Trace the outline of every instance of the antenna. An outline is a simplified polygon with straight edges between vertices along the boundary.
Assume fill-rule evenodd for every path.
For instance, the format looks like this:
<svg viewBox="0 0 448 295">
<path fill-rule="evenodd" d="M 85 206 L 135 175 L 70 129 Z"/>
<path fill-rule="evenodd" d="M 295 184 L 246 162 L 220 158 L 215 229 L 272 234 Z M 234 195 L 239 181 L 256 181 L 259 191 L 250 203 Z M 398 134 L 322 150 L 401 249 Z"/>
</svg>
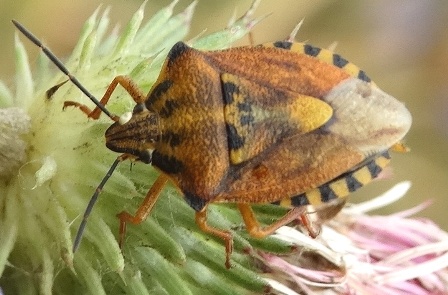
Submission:
<svg viewBox="0 0 448 295">
<path fill-rule="evenodd" d="M 115 121 L 114 117 L 105 107 L 105 106 L 98 101 L 79 81 L 76 77 L 71 74 L 61 61 L 61 60 L 57 58 L 55 54 L 50 51 L 43 43 L 28 30 L 22 25 L 18 22 L 14 20 L 12 22 L 21 33 L 37 46 L 41 48 L 41 49 L 48 58 L 67 76 L 69 80 L 87 96 L 102 112 Z"/>
<path fill-rule="evenodd" d="M 75 76 L 73 76 L 56 55 L 49 50 L 42 42 L 23 26 L 19 22 L 12 20 L 13 23 L 17 28 L 24 35 L 37 46 L 40 47 L 43 52 L 69 79 L 51 88 L 47 92 L 47 96 L 51 97 L 57 89 L 69 80 L 78 88 L 104 113 L 114 121 L 116 121 L 116 117 L 109 112 L 102 103 L 99 102 L 79 81 Z M 103 188 L 103 187 L 114 171 L 119 163 L 127 158 L 125 155 L 121 155 L 116 159 L 103 179 L 96 189 L 95 192 L 91 198 L 87 207 L 83 215 L 83 218 L 77 232 L 73 245 L 73 252 L 75 252 L 79 246 L 87 223 L 87 220 L 99 195 Z"/>
<path fill-rule="evenodd" d="M 73 245 L 73 249 L 72 250 L 74 254 L 79 247 L 87 222 L 87 220 L 92 210 L 95 203 L 96 203 L 97 199 L 105 184 L 111 176 L 114 171 L 119 163 L 127 158 L 121 154 L 113 163 L 99 185 L 98 186 L 95 191 L 89 202 L 83 215 L 83 218 L 77 232 Z"/>
</svg>

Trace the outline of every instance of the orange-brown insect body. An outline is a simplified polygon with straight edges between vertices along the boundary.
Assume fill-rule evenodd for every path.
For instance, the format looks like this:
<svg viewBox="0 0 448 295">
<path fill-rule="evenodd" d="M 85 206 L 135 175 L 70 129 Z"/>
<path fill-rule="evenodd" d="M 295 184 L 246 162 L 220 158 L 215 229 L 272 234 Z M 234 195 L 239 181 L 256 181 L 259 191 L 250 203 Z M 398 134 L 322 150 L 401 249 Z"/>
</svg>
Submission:
<svg viewBox="0 0 448 295">
<path fill-rule="evenodd" d="M 158 79 L 147 96 L 126 76 L 115 76 L 100 102 L 92 96 L 51 52 L 34 36 L 17 22 L 13 21 L 16 27 L 45 53 L 68 78 L 97 105 L 92 112 L 87 106 L 67 100 L 63 105 L 78 107 L 91 118 L 98 119 L 102 111 L 116 122 L 106 131 L 106 146 L 112 150 L 121 153 L 97 188 L 86 210 L 74 243 L 73 252 L 78 248 L 87 219 L 102 188 L 120 161 L 129 158 L 152 164 L 161 171 L 135 215 L 124 212 L 118 214 L 120 221 L 120 244 L 123 240 L 127 222 L 140 223 L 147 217 L 166 183 L 169 179 L 178 187 L 191 207 L 196 211 L 196 222 L 201 229 L 224 240 L 226 245 L 226 266 L 230 268 L 230 255 L 232 251 L 232 236 L 229 231 L 212 227 L 207 224 L 207 204 L 213 202 L 236 202 L 249 233 L 256 237 L 263 237 L 303 215 L 303 205 L 319 205 L 347 195 L 374 179 L 388 163 L 390 149 L 405 150 L 404 146 L 398 144 L 410 128 L 412 118 L 404 105 L 378 88 L 363 71 L 337 54 L 303 43 L 278 42 L 252 47 L 243 47 L 219 51 L 204 52 L 193 49 L 180 41 L 171 49 Z M 117 85 L 124 87 L 136 103 L 131 117 L 113 115 L 104 107 Z M 274 203 L 294 208 L 276 222 L 261 228 L 250 206 L 253 203 Z M 65 83 L 61 83 L 50 90 L 51 94 Z"/>
<path fill-rule="evenodd" d="M 152 151 L 152 164 L 166 174 L 180 189 L 191 206 L 199 212 L 210 201 L 248 203 L 274 202 L 309 191 L 333 179 L 363 162 L 367 158 L 350 140 L 332 132 L 328 127 L 340 119 L 333 116 L 334 109 L 325 102 L 325 97 L 333 88 L 352 76 L 347 71 L 318 59 L 312 55 L 314 47 L 309 46 L 311 55 L 283 49 L 296 43 L 280 42 L 276 45 L 282 48 L 262 46 L 238 48 L 213 52 L 202 52 L 191 48 L 182 43 L 176 44 L 169 54 L 158 79 L 144 102 L 137 106 L 129 123 L 122 125 L 115 123 L 106 133 L 107 146 L 115 151 L 133 154 L 141 159 L 148 158 Z M 135 117 L 151 118 L 150 126 L 132 125 Z M 385 145 L 384 151 L 404 135 L 402 129 L 394 131 L 397 136 Z M 116 141 L 116 130 L 129 130 L 129 136 Z M 360 83 L 371 85 L 369 79 L 359 70 Z"/>
<path fill-rule="evenodd" d="M 375 86 L 363 72 L 338 55 L 306 44 L 283 42 L 211 52 L 201 52 L 179 42 L 171 49 L 159 77 L 146 98 L 131 81 L 124 77 L 116 77 L 109 87 L 101 102 L 106 103 L 118 82 L 129 92 L 137 104 L 128 123 L 119 120 L 106 131 L 106 145 L 112 150 L 124 153 L 117 161 L 130 157 L 152 164 L 162 172 L 134 216 L 124 211 L 118 214 L 120 221 L 120 244 L 123 242 L 127 222 L 138 224 L 147 217 L 168 179 L 178 187 L 188 203 L 196 212 L 196 222 L 200 229 L 225 241 L 226 253 L 226 266 L 230 268 L 230 257 L 233 247 L 233 239 L 229 231 L 212 227 L 207 224 L 207 204 L 211 202 L 237 202 L 248 232 L 255 237 L 264 237 L 283 225 L 300 218 L 312 236 L 316 234 L 304 217 L 303 205 L 318 205 L 344 197 L 377 177 L 389 159 L 388 150 L 403 138 L 410 127 L 411 117 L 405 106 Z M 253 203 L 273 203 L 295 208 L 273 224 L 261 227 L 249 204 Z M 93 200 L 88 206 L 74 244 L 74 250 L 79 243 Z M 88 112 L 88 117 L 97 117 L 99 107 L 92 112 Z M 79 105 L 69 101 L 67 105 Z"/>
</svg>

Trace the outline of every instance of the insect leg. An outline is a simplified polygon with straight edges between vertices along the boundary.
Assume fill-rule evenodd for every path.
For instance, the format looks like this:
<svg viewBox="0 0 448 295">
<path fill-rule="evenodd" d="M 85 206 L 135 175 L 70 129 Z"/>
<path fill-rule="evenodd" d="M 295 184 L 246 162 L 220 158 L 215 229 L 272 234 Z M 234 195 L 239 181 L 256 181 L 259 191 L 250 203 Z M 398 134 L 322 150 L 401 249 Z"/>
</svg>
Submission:
<svg viewBox="0 0 448 295">
<path fill-rule="evenodd" d="M 301 213 L 299 217 L 300 221 L 304 227 L 305 227 L 308 232 L 309 236 L 313 238 L 314 239 L 319 235 L 321 228 L 318 226 L 317 228 L 313 227 L 313 224 L 309 218 L 307 213 Z"/>
<path fill-rule="evenodd" d="M 136 103 L 140 103 L 144 101 L 146 97 L 145 95 L 136 83 L 132 81 L 130 77 L 126 76 L 116 76 L 112 81 L 101 99 L 100 104 L 104 106 L 107 104 L 111 96 L 118 84 L 119 84 L 126 90 Z M 64 109 L 69 106 L 77 107 L 89 117 L 87 118 L 98 119 L 102 111 L 98 106 L 91 110 L 86 106 L 77 102 L 71 101 L 65 101 L 63 107 Z M 114 121 L 118 120 L 118 116 L 114 116 Z"/>
<path fill-rule="evenodd" d="M 167 175 L 161 174 L 156 180 L 148 192 L 144 200 L 138 209 L 134 216 L 129 213 L 125 211 L 120 212 L 117 216 L 120 220 L 119 235 L 119 242 L 120 248 L 123 246 L 126 229 L 126 224 L 129 222 L 133 224 L 139 224 L 145 220 L 151 211 L 168 179 Z"/>
<path fill-rule="evenodd" d="M 196 223 L 202 231 L 220 238 L 224 240 L 225 244 L 226 254 L 226 260 L 225 265 L 228 270 L 231 266 L 230 261 L 230 257 L 233 250 L 233 238 L 231 232 L 212 227 L 207 224 L 207 205 L 200 212 L 196 212 L 195 219 Z"/>
<path fill-rule="evenodd" d="M 305 210 L 303 207 L 297 207 L 292 209 L 281 218 L 272 224 L 264 227 L 260 226 L 260 225 L 250 205 L 245 203 L 238 203 L 238 207 L 240 211 L 246 226 L 247 230 L 251 236 L 258 238 L 262 238 L 267 236 L 271 234 L 280 227 L 289 223 L 297 219 L 302 220 Z"/>
</svg>

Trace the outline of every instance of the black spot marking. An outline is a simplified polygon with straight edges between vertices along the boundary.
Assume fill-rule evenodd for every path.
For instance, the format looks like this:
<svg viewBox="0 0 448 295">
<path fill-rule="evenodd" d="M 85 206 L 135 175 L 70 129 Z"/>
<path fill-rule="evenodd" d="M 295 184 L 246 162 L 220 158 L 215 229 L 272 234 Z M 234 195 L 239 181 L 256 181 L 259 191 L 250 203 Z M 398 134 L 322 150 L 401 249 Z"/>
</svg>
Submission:
<svg viewBox="0 0 448 295">
<path fill-rule="evenodd" d="M 292 46 L 292 43 L 287 41 L 278 41 L 274 43 L 273 42 L 274 47 L 283 49 L 290 50 Z"/>
<path fill-rule="evenodd" d="M 306 193 L 301 193 L 303 194 L 297 195 L 291 198 L 291 205 L 295 207 L 299 207 L 307 205 L 309 205 L 309 201 L 306 195 Z"/>
<path fill-rule="evenodd" d="M 353 175 L 353 173 L 350 174 L 345 176 L 344 179 L 345 181 L 349 192 L 353 192 L 362 187 L 363 186 Z"/>
<path fill-rule="evenodd" d="M 223 94 L 224 102 L 228 105 L 233 103 L 233 93 L 238 94 L 239 92 L 238 86 L 232 82 L 224 82 L 222 88 L 223 86 Z"/>
<path fill-rule="evenodd" d="M 360 70 L 357 77 L 359 79 L 366 82 L 371 82 L 370 76 L 369 78 L 363 70 Z"/>
<path fill-rule="evenodd" d="M 325 203 L 338 198 L 337 194 L 333 191 L 329 185 L 330 182 L 323 185 L 322 185 L 318 188 L 321 195 L 321 201 Z"/>
<path fill-rule="evenodd" d="M 152 153 L 152 161 L 153 165 L 157 167 L 163 171 L 168 174 L 177 174 L 183 171 L 184 167 L 183 163 L 174 157 L 162 154 L 156 150 Z"/>
<path fill-rule="evenodd" d="M 274 201 L 276 202 L 271 202 L 272 205 L 280 205 L 280 201 Z"/>
<path fill-rule="evenodd" d="M 366 166 L 370 173 L 372 177 L 372 179 L 377 177 L 382 170 L 383 169 L 374 162 L 376 161 L 372 161 L 368 163 L 367 164 Z"/>
<path fill-rule="evenodd" d="M 196 211 L 198 212 L 202 210 L 205 206 L 207 203 L 207 201 L 194 194 L 188 192 L 184 192 L 184 196 L 185 200 L 188 204 L 191 207 Z"/>
<path fill-rule="evenodd" d="M 169 80 L 165 80 L 155 86 L 152 90 L 148 96 L 148 98 L 146 101 L 146 105 L 148 108 L 148 104 L 153 104 L 162 97 L 163 94 L 167 92 L 169 88 L 173 85 L 173 82 Z"/>
<path fill-rule="evenodd" d="M 306 44 L 305 46 L 304 44 L 304 50 L 305 54 L 315 57 L 320 54 L 321 48 L 315 47 L 311 45 Z"/>
<path fill-rule="evenodd" d="M 183 42 L 177 42 L 171 49 L 169 52 L 167 57 L 168 61 L 168 65 L 171 65 L 173 62 L 187 51 L 190 50 L 190 47 L 188 46 Z"/>
<path fill-rule="evenodd" d="M 239 111 L 246 112 L 250 112 L 252 111 L 251 104 L 247 102 L 242 102 L 244 103 L 239 102 L 237 105 Z"/>
<path fill-rule="evenodd" d="M 159 115 L 163 118 L 167 118 L 171 116 L 175 109 L 179 107 L 179 105 L 176 101 L 172 100 L 166 100 L 165 104 L 161 110 L 159 111 Z"/>
<path fill-rule="evenodd" d="M 161 140 L 169 145 L 173 148 L 174 147 L 178 146 L 182 142 L 181 137 L 179 134 L 169 131 L 167 131 L 162 135 Z"/>
<path fill-rule="evenodd" d="M 255 120 L 253 116 L 249 114 L 247 115 L 242 115 L 240 118 L 240 123 L 242 126 L 247 125 L 251 125 Z"/>
<path fill-rule="evenodd" d="M 241 137 L 238 133 L 236 128 L 232 124 L 228 124 L 227 122 L 226 126 L 228 137 L 229 150 L 235 150 L 240 148 L 244 146 L 244 138 Z"/>
<path fill-rule="evenodd" d="M 349 63 L 348 62 L 348 61 L 340 56 L 341 55 L 335 54 L 333 54 L 333 64 L 338 67 L 341 68 L 342 68 Z"/>
</svg>

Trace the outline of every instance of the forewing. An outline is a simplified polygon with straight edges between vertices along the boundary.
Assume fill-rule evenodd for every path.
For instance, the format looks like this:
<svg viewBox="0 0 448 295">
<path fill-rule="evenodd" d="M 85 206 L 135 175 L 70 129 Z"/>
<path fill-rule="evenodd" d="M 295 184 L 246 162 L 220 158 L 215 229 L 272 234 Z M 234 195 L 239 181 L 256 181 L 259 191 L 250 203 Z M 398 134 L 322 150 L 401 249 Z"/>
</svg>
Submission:
<svg viewBox="0 0 448 295">
<path fill-rule="evenodd" d="M 242 165 L 232 167 L 227 176 L 224 190 L 214 201 L 253 203 L 273 202 L 300 194 L 318 187 L 342 174 L 361 162 L 365 158 L 362 154 L 349 146 L 340 138 L 332 134 L 316 131 L 288 138 L 278 143 L 256 157 Z"/>
</svg>

